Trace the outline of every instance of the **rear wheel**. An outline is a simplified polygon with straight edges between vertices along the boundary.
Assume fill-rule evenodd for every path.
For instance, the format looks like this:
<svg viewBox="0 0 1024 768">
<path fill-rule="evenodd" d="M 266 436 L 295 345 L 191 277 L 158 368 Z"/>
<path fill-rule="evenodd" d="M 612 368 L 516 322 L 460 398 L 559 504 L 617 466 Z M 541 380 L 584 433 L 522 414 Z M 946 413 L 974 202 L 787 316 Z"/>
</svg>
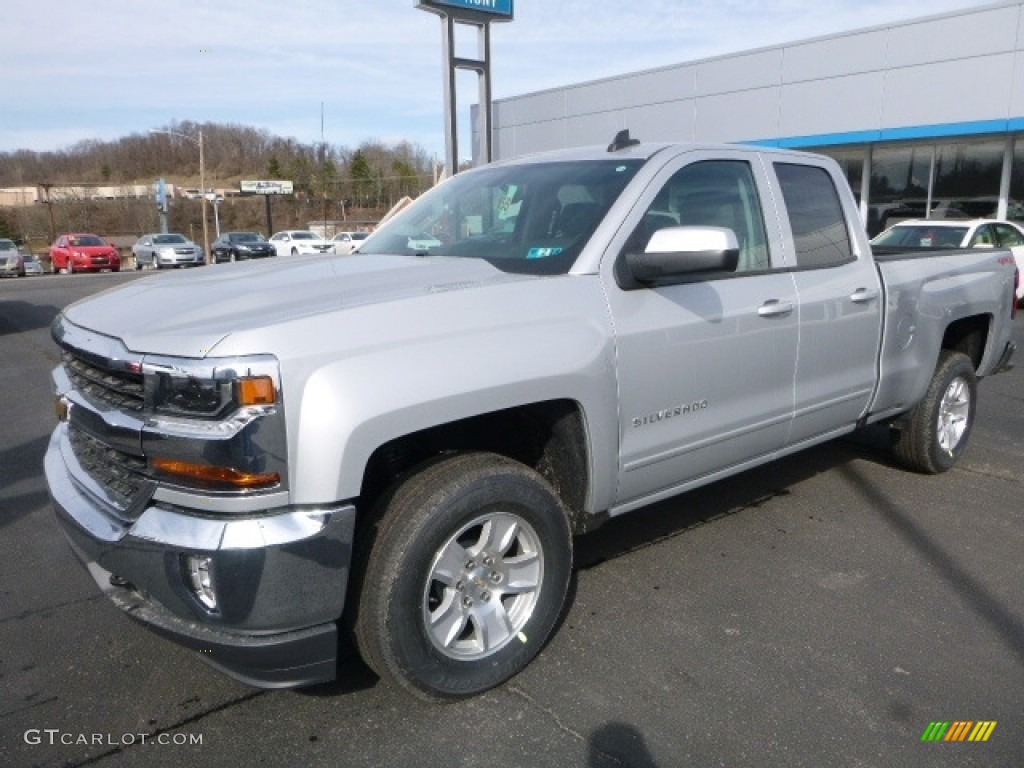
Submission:
<svg viewBox="0 0 1024 768">
<path fill-rule="evenodd" d="M 973 365 L 968 357 L 962 353 L 944 349 L 925 395 L 899 426 L 899 432 L 893 448 L 895 456 L 901 463 L 919 472 L 934 474 L 946 471 L 956 463 L 965 449 L 973 426 L 976 402 L 977 380 Z"/>
<path fill-rule="evenodd" d="M 424 700 L 452 700 L 480 693 L 511 678 L 535 657 L 559 618 L 571 570 L 571 540 L 566 516 L 554 491 L 535 471 L 506 458 L 488 453 L 466 453 L 431 463 L 406 479 L 380 502 L 374 539 L 364 567 L 355 630 L 362 657 L 380 675 Z"/>
</svg>

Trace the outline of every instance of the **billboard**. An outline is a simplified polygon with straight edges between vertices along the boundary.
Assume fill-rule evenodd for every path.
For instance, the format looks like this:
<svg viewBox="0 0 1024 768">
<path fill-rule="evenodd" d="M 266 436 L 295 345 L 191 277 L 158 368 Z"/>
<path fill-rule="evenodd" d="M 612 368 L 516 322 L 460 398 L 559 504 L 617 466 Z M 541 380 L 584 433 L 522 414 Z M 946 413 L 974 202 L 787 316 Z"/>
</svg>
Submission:
<svg viewBox="0 0 1024 768">
<path fill-rule="evenodd" d="M 242 180 L 240 183 L 240 192 L 243 194 L 251 194 L 274 195 L 293 194 L 293 181 L 265 180 Z"/>
<path fill-rule="evenodd" d="M 485 19 L 495 21 L 511 21 L 513 17 L 513 0 L 418 0 L 417 7 L 426 10 L 451 16 L 455 18 Z"/>
</svg>

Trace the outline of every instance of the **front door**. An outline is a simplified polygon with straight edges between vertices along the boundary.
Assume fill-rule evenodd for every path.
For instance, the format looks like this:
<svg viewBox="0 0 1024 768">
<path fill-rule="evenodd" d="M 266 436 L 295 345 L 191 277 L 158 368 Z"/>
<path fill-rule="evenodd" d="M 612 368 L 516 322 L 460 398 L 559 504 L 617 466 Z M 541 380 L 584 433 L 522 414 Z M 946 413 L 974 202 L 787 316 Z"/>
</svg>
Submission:
<svg viewBox="0 0 1024 768">
<path fill-rule="evenodd" d="M 737 149 L 733 155 L 716 152 L 714 160 L 691 152 L 667 167 L 641 200 L 633 230 L 622 250 L 643 249 L 653 230 L 666 226 L 713 226 L 733 229 L 741 249 L 737 272 L 709 276 L 683 284 L 629 289 L 606 277 L 616 337 L 620 394 L 620 477 L 616 512 L 684 488 L 689 482 L 739 466 L 781 449 L 790 428 L 798 337 L 796 292 L 792 275 L 773 265 L 766 220 L 761 207 L 764 191 L 754 153 Z"/>
</svg>

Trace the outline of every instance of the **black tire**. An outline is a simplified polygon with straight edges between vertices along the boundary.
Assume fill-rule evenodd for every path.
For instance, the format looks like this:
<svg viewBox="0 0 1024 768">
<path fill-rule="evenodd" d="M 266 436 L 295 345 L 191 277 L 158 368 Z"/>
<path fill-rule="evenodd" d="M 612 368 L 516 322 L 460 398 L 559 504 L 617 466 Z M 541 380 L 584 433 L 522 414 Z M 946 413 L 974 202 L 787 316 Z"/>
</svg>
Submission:
<svg viewBox="0 0 1024 768">
<path fill-rule="evenodd" d="M 354 631 L 361 656 L 378 675 L 426 701 L 451 701 L 479 693 L 512 678 L 536 656 L 558 620 L 566 594 L 572 563 L 571 537 L 565 513 L 554 491 L 538 473 L 516 462 L 490 453 L 465 453 L 428 464 L 396 486 L 377 504 L 376 525 L 363 571 Z"/>
<path fill-rule="evenodd" d="M 977 379 L 973 365 L 967 356 L 958 352 L 943 350 L 929 386 L 922 400 L 897 424 L 898 434 L 892 448 L 896 458 L 907 467 L 926 474 L 937 474 L 951 469 L 965 450 L 974 422 L 976 405 Z"/>
</svg>

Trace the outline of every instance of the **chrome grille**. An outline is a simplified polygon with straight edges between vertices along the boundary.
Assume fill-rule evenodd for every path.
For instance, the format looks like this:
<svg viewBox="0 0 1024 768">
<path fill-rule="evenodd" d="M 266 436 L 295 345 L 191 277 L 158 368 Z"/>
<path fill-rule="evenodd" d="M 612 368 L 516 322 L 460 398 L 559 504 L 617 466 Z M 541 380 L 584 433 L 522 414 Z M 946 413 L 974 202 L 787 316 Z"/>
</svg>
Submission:
<svg viewBox="0 0 1024 768">
<path fill-rule="evenodd" d="M 75 388 L 89 397 L 103 402 L 115 408 L 136 412 L 142 411 L 144 403 L 144 382 L 142 374 L 119 370 L 110 365 L 102 365 L 88 360 L 66 349 L 63 353 L 64 367 Z"/>
<path fill-rule="evenodd" d="M 68 439 L 78 464 L 109 494 L 110 499 L 121 513 L 130 513 L 150 491 L 152 484 L 143 474 L 146 468 L 146 461 L 143 457 L 134 456 L 110 447 L 73 425 L 69 425 Z"/>
</svg>

